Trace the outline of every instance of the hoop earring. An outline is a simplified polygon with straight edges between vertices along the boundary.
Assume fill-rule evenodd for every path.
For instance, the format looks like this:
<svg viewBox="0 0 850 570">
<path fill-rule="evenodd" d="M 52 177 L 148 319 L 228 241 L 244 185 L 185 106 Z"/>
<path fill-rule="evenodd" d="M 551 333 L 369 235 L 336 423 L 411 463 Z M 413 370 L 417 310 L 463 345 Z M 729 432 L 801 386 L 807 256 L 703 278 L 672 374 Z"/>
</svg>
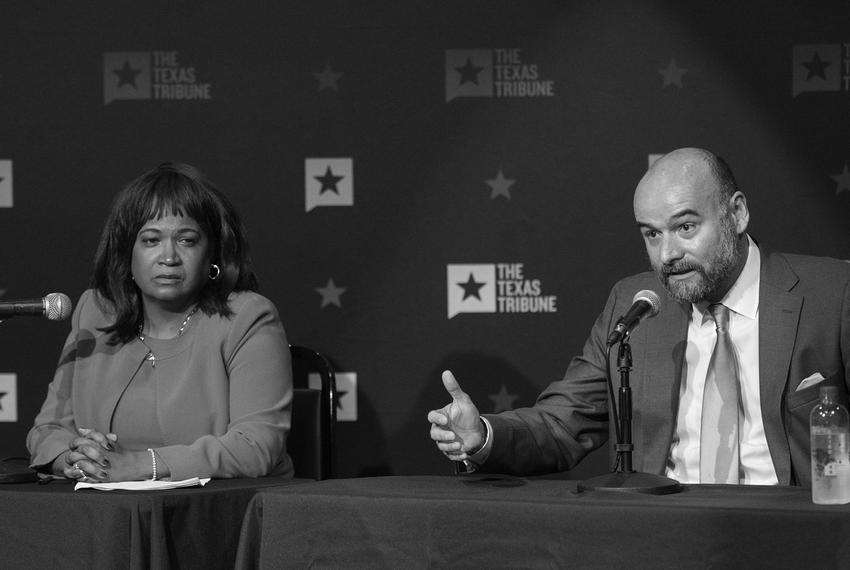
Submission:
<svg viewBox="0 0 850 570">
<path fill-rule="evenodd" d="M 220 275 L 221 271 L 219 266 L 215 264 L 211 264 L 210 269 L 208 276 L 210 280 L 215 281 Z"/>
</svg>

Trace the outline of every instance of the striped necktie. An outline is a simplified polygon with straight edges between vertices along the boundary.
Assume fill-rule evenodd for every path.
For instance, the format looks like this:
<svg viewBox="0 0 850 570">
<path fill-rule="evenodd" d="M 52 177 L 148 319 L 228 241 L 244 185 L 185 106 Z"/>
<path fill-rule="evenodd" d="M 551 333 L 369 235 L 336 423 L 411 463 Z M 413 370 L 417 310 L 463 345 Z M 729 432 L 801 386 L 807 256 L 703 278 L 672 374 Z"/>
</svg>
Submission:
<svg viewBox="0 0 850 570">
<path fill-rule="evenodd" d="M 717 340 L 709 365 L 704 390 L 701 426 L 700 451 L 700 483 L 738 484 L 740 480 L 739 471 L 739 427 L 741 410 L 737 360 L 735 350 L 728 331 L 729 317 L 729 309 L 721 304 L 713 304 L 707 308 L 715 320 Z"/>
</svg>

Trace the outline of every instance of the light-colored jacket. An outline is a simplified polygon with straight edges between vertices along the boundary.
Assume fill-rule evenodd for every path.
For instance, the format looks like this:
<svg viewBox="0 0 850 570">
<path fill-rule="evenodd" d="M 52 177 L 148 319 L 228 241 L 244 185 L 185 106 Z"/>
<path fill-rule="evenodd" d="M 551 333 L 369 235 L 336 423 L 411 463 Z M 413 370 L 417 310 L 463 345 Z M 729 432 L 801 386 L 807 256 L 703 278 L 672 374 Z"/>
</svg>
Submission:
<svg viewBox="0 0 850 570">
<path fill-rule="evenodd" d="M 284 330 L 274 305 L 266 298 L 250 291 L 230 294 L 231 318 L 197 312 L 183 335 L 167 341 L 147 339 L 156 354 L 157 393 L 155 409 L 150 409 L 160 427 L 155 450 L 170 469 L 172 481 L 196 476 L 219 478 L 292 475 L 292 464 L 286 452 L 286 439 L 290 426 L 292 386 L 290 355 Z M 72 318 L 72 327 L 44 403 L 26 440 L 33 468 L 49 465 L 77 435 L 78 426 L 106 433 L 112 432 L 113 417 L 124 390 L 142 368 L 152 366 L 146 359 L 148 347 L 137 339 L 125 344 L 109 344 L 110 336 L 97 329 L 111 324 L 113 319 L 101 309 L 91 289 L 82 294 Z"/>
</svg>

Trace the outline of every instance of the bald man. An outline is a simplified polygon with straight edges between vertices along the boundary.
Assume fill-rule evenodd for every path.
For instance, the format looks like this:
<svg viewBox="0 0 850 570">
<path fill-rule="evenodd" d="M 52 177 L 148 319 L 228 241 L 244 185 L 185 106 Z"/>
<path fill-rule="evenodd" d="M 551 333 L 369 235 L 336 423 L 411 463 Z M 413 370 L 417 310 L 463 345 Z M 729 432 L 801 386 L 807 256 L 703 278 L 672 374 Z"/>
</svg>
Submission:
<svg viewBox="0 0 850 570">
<path fill-rule="evenodd" d="M 631 334 L 634 464 L 636 471 L 665 475 L 684 483 L 774 484 L 811 486 L 809 416 L 823 386 L 837 386 L 840 401 L 846 404 L 850 374 L 850 263 L 832 259 L 769 252 L 745 233 L 750 219 L 746 197 L 737 187 L 732 172 L 723 160 L 704 149 L 682 148 L 658 159 L 640 181 L 634 193 L 634 214 L 653 270 L 623 279 L 615 285 L 580 355 L 572 359 L 563 379 L 547 386 L 533 406 L 483 417 L 449 370 L 441 377 L 452 402 L 428 414 L 431 438 L 450 460 L 464 461 L 483 471 L 527 475 L 570 470 L 589 452 L 603 445 L 615 431 L 609 420 L 607 388 L 606 337 L 629 308 L 637 291 L 663 286 L 659 316 L 646 320 Z M 730 339 L 736 376 L 738 420 L 717 420 L 702 408 L 712 388 L 706 388 L 721 319 Z M 707 432 L 725 431 L 731 421 L 736 425 L 732 480 L 716 480 L 706 473 Z M 723 305 L 727 317 L 715 317 L 717 305 Z M 616 349 L 610 369 L 616 371 Z"/>
</svg>

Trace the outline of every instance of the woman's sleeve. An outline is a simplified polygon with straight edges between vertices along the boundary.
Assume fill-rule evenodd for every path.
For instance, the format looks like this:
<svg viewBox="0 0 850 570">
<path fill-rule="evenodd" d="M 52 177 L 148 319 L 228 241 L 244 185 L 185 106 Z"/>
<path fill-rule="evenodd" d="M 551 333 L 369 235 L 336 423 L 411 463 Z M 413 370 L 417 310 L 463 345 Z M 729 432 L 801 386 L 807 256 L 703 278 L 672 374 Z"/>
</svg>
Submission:
<svg viewBox="0 0 850 570">
<path fill-rule="evenodd" d="M 188 446 L 180 445 L 157 448 L 157 453 L 168 466 L 174 481 L 196 476 L 221 478 L 236 477 L 258 477 L 268 475 L 286 459 L 286 437 L 290 427 L 292 392 L 292 376 L 289 347 L 283 327 L 274 305 L 264 297 L 254 296 L 252 300 L 241 307 L 233 317 L 231 329 L 225 344 L 226 361 L 229 378 L 229 411 L 230 421 L 226 434 L 203 436 Z"/>
<path fill-rule="evenodd" d="M 44 470 L 62 453 L 68 449 L 70 444 L 77 435 L 72 402 L 72 392 L 77 352 L 77 340 L 79 335 L 81 314 L 90 296 L 90 290 L 82 295 L 72 316 L 71 329 L 64 346 L 52 381 L 49 385 L 46 398 L 39 413 L 34 420 L 34 424 L 27 436 L 27 448 L 31 457 L 31 467 L 38 470 Z"/>
</svg>

